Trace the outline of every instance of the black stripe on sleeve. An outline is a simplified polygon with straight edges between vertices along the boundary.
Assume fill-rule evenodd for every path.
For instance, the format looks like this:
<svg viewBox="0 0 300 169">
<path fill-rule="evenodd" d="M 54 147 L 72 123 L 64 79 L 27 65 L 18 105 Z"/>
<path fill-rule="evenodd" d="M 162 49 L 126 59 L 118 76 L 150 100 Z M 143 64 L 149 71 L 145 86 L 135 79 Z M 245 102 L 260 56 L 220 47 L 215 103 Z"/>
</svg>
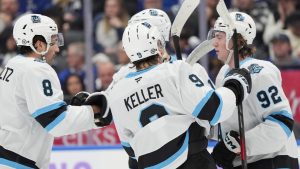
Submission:
<svg viewBox="0 0 300 169">
<path fill-rule="evenodd" d="M 52 122 L 60 115 L 65 111 L 67 110 L 67 105 L 64 105 L 58 108 L 42 114 L 38 116 L 35 118 L 44 128 L 46 127 Z"/>
<path fill-rule="evenodd" d="M 129 147 L 122 145 L 127 154 L 131 157 L 134 158 L 135 156 L 133 149 L 130 147 Z"/>
<path fill-rule="evenodd" d="M 221 102 L 219 97 L 218 96 L 215 92 L 213 92 L 209 99 L 207 101 L 204 105 L 203 107 L 198 114 L 197 118 L 204 120 L 206 120 L 210 121 L 214 118 L 215 114 L 216 114 Z"/>
<path fill-rule="evenodd" d="M 273 115 L 275 114 L 270 115 L 270 116 L 276 119 L 284 124 L 288 127 L 290 131 L 292 131 L 294 123 L 294 120 L 290 118 L 283 115 L 277 114 Z"/>
</svg>

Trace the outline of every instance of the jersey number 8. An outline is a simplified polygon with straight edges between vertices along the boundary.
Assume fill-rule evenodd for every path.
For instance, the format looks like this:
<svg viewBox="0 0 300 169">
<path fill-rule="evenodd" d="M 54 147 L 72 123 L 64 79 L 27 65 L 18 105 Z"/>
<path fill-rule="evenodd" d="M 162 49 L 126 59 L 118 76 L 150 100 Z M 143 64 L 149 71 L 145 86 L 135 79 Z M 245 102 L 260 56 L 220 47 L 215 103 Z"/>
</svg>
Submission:
<svg viewBox="0 0 300 169">
<path fill-rule="evenodd" d="M 47 96 L 52 96 L 53 94 L 52 85 L 51 87 L 51 82 L 50 81 L 46 79 L 47 80 L 43 80 L 42 82 L 44 94 Z"/>
</svg>

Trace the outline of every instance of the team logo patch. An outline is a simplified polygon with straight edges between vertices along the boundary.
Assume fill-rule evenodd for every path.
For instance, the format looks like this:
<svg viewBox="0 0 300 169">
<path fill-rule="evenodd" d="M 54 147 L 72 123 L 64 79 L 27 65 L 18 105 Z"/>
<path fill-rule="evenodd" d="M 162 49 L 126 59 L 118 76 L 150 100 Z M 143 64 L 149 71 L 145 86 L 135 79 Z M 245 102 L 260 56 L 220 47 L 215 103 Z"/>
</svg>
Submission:
<svg viewBox="0 0 300 169">
<path fill-rule="evenodd" d="M 263 68 L 263 66 L 259 66 L 258 64 L 250 64 L 252 65 L 248 66 L 248 71 L 249 69 L 250 74 L 259 73 Z"/>
<path fill-rule="evenodd" d="M 245 18 L 242 14 L 238 13 L 237 12 L 235 16 L 236 20 L 236 21 L 240 21 L 243 22 Z"/>
<path fill-rule="evenodd" d="M 157 16 L 158 14 L 157 10 L 149 10 L 150 15 L 153 16 Z"/>
<path fill-rule="evenodd" d="M 40 17 L 36 15 L 32 15 L 31 18 L 32 22 L 35 23 L 40 23 L 41 21 Z"/>
</svg>

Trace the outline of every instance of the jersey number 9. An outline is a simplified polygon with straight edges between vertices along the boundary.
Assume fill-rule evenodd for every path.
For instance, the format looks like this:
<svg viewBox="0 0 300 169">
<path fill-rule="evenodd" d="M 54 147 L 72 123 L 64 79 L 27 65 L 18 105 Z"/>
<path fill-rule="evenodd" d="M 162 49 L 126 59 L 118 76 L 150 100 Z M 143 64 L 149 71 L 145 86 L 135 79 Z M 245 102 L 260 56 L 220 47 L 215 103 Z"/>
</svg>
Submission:
<svg viewBox="0 0 300 169">
<path fill-rule="evenodd" d="M 164 107 L 164 106 L 156 104 L 154 104 L 150 105 L 150 106 L 146 108 L 141 111 L 140 118 L 139 118 L 141 126 L 143 127 L 150 123 L 151 122 L 163 116 L 168 115 L 168 114 L 165 108 Z"/>
</svg>

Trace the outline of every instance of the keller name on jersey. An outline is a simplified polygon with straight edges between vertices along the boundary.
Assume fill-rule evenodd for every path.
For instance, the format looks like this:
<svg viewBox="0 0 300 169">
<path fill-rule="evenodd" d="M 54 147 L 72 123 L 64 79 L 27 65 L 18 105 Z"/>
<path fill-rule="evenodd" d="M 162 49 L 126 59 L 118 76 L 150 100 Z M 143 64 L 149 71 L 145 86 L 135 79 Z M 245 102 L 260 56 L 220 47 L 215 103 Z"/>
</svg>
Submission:
<svg viewBox="0 0 300 169">
<path fill-rule="evenodd" d="M 136 92 L 132 94 L 126 98 L 124 100 L 125 107 L 127 108 L 127 111 L 129 111 L 138 106 L 152 99 L 156 99 L 159 98 L 164 97 L 163 95 L 161 86 L 159 84 L 155 84 L 155 85 L 142 89 L 141 90 Z"/>
</svg>

